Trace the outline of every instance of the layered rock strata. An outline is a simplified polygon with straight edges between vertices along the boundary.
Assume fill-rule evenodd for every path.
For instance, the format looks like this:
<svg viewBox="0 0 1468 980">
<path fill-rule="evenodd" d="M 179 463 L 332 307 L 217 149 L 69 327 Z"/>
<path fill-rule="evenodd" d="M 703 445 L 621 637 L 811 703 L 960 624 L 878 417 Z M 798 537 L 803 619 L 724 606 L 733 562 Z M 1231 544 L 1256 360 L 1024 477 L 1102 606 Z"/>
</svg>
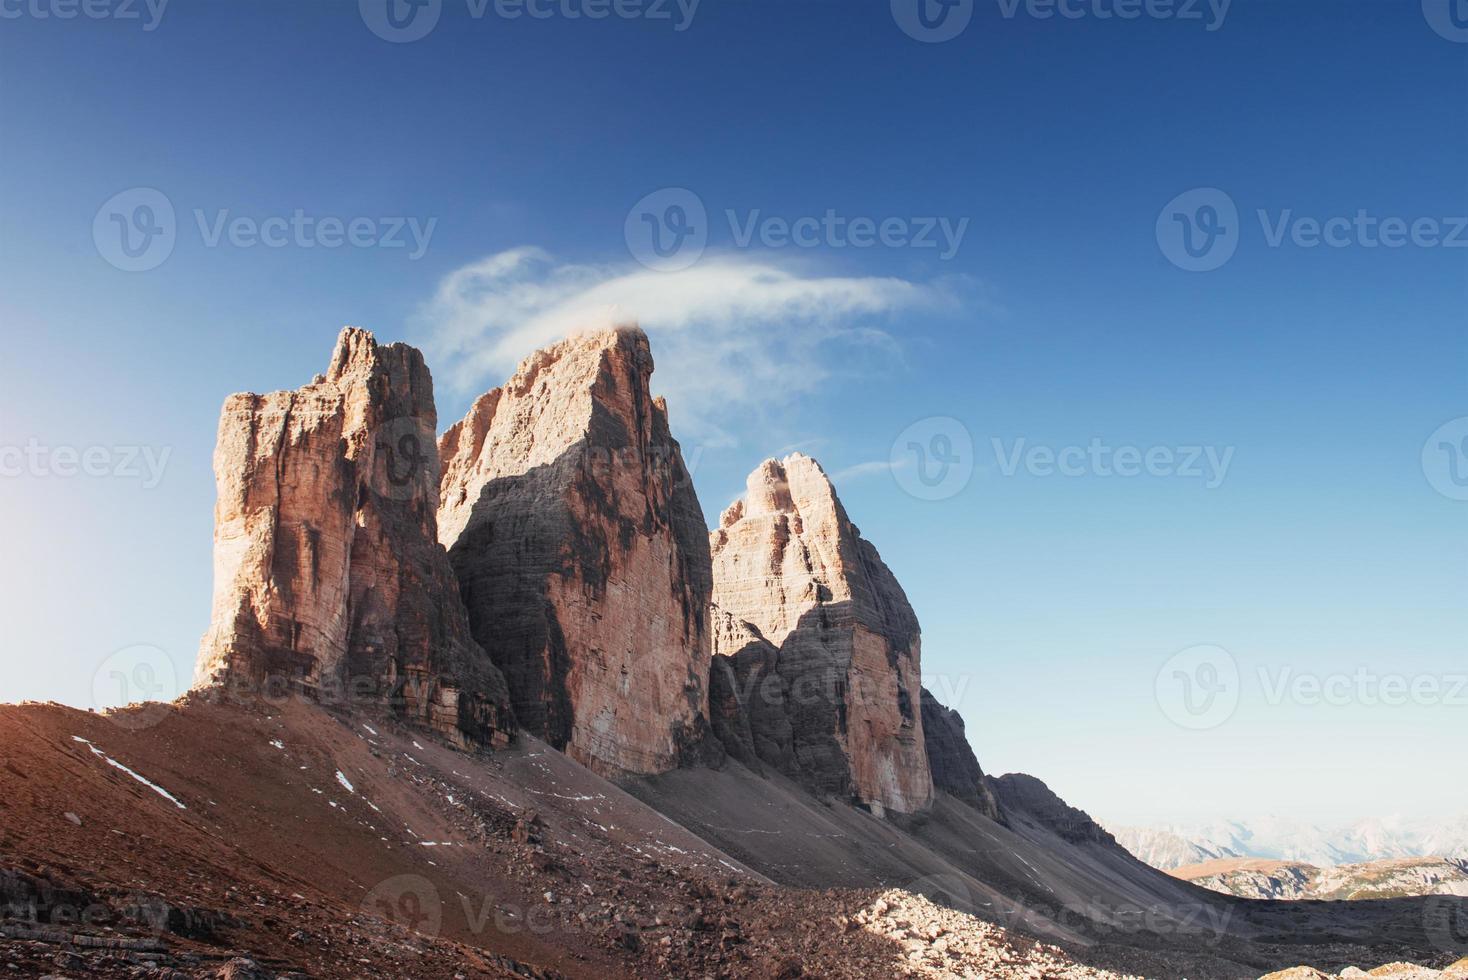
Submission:
<svg viewBox="0 0 1468 980">
<path fill-rule="evenodd" d="M 929 805 L 933 789 L 924 741 L 920 677 L 920 633 L 917 619 L 894 576 L 848 517 L 829 479 L 815 460 L 796 453 L 781 461 L 767 460 L 748 478 L 745 497 L 728 508 L 710 539 L 714 570 L 715 662 L 711 696 L 714 727 L 733 756 L 767 765 L 798 779 L 816 791 L 852 800 L 878 813 L 915 813 Z"/>
<path fill-rule="evenodd" d="M 439 470 L 432 379 L 418 350 L 401 344 L 379 346 L 369 332 L 349 327 L 341 333 L 327 372 L 299 390 L 231 395 L 222 408 L 214 460 L 218 494 L 215 513 L 213 614 L 199 654 L 196 688 L 301 689 L 328 704 L 388 711 L 461 744 L 504 744 L 512 727 L 505 680 L 474 641 L 447 556 L 437 540 L 436 508 Z"/>
<path fill-rule="evenodd" d="M 646 336 L 636 327 L 587 332 L 529 356 L 505 385 L 486 393 L 441 439 L 440 535 L 458 577 L 474 636 L 505 674 L 517 718 L 528 730 L 602 773 L 652 774 L 672 769 L 707 739 L 710 567 L 706 525 L 678 444 L 669 432 L 666 404 L 648 391 L 653 364 Z"/>
</svg>

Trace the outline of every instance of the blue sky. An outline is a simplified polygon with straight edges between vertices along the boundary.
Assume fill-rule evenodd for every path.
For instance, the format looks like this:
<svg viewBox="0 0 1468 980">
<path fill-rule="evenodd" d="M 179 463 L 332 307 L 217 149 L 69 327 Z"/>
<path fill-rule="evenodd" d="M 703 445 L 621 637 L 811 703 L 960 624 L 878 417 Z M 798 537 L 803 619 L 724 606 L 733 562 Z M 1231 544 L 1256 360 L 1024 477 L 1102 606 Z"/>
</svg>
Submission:
<svg viewBox="0 0 1468 980">
<path fill-rule="evenodd" d="M 444 426 L 540 341 L 608 302 L 649 328 L 673 418 L 711 522 L 761 458 L 800 447 L 835 473 L 850 513 L 902 580 L 924 625 L 924 669 L 965 715 L 978 757 L 990 771 L 1030 771 L 1094 814 L 1140 823 L 1274 812 L 1314 819 L 1468 811 L 1460 760 L 1467 723 L 1468 503 L 1455 499 L 1448 450 L 1468 429 L 1439 427 L 1468 415 L 1468 249 L 1443 246 L 1468 207 L 1468 48 L 1445 3 L 1239 0 L 1196 19 L 1103 17 L 1114 3 L 1070 3 L 1074 17 L 1040 17 L 1045 5 L 973 0 L 962 32 L 932 44 L 908 35 L 889 3 L 706 1 L 656 17 L 571 18 L 585 0 L 514 19 L 447 0 L 426 37 L 394 44 L 369 30 L 374 1 L 234 4 L 181 0 L 61 20 L 57 0 L 5 0 L 0 28 L 0 447 L 105 448 L 91 477 L 54 462 L 0 477 L 7 536 L 0 609 L 7 628 L 0 695 L 92 703 L 121 650 L 147 644 L 186 679 L 209 612 L 213 428 L 226 393 L 298 386 L 324 367 L 337 330 L 348 323 L 424 345 L 437 378 Z M 134 188 L 154 188 L 174 211 L 172 251 L 154 269 L 124 272 L 106 238 L 113 214 L 142 221 Z M 1228 717 L 1176 716 L 1175 653 L 1216 645 L 1239 672 Z M 677 272 L 639 264 L 642 201 L 655 220 L 692 201 L 706 247 Z M 1046 474 L 1043 450 L 1170 450 L 1169 475 Z M 782 245 L 778 219 L 812 230 L 829 214 L 894 232 L 869 248 L 819 229 L 811 246 Z M 1229 258 L 1212 271 L 1186 271 L 1181 231 L 1200 235 L 1220 201 Z M 949 484 L 929 493 L 907 444 L 938 450 L 970 441 Z M 1271 691 L 1303 675 L 1334 683 L 1339 703 Z M 249 229 L 287 225 L 298 210 L 311 227 L 277 247 L 252 242 Z M 1388 218 L 1424 233 L 1400 247 L 1367 247 Z M 333 247 L 320 219 L 359 220 L 363 244 Z M 1226 471 L 1177 474 L 1191 447 L 1212 449 Z M 1384 676 L 1420 685 L 1404 704 L 1380 704 Z M 946 223 L 952 248 L 899 243 Z M 1310 219 L 1333 226 L 1339 245 L 1312 245 Z"/>
</svg>

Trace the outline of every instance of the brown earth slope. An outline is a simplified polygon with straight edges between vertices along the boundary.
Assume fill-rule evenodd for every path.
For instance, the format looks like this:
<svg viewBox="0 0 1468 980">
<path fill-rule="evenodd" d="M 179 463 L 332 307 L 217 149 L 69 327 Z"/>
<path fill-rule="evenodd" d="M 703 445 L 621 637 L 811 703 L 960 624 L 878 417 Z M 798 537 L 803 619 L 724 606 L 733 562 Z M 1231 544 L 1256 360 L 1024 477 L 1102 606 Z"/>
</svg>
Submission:
<svg viewBox="0 0 1468 980">
<path fill-rule="evenodd" d="M 195 699 L 110 717 L 53 705 L 0 706 L 0 975 L 116 977 L 573 977 L 836 977 L 995 976 L 980 966 L 999 955 L 1019 969 L 1033 960 L 1058 977 L 1106 977 L 1022 936 L 996 930 L 981 949 L 942 939 L 941 912 L 901 916 L 878 903 L 877 890 L 804 890 L 778 886 L 545 744 L 526 738 L 495 754 L 461 752 L 396 724 L 352 719 L 294 702 L 249 709 Z"/>
</svg>

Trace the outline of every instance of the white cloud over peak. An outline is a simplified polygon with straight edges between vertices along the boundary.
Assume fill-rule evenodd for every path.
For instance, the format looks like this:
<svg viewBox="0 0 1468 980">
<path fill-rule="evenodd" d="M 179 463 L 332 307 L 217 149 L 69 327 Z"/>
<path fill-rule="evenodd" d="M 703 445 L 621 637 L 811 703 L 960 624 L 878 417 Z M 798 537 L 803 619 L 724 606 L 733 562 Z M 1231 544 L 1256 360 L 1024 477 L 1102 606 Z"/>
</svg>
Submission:
<svg viewBox="0 0 1468 980">
<path fill-rule="evenodd" d="M 951 307 L 955 300 L 946 284 L 921 284 L 897 278 L 807 276 L 760 261 L 710 256 L 679 272 L 653 272 L 633 264 L 563 264 L 538 247 L 522 247 L 491 255 L 448 273 L 416 315 L 416 330 L 445 383 L 458 392 L 480 391 L 504 382 L 527 354 L 587 327 L 636 322 L 650 335 L 656 362 L 653 387 L 669 399 L 676 429 L 714 445 L 734 441 L 726 423 L 736 413 L 757 417 L 843 373 L 842 365 L 874 350 L 888 359 L 897 353 L 897 343 L 886 328 L 895 315 Z"/>
</svg>

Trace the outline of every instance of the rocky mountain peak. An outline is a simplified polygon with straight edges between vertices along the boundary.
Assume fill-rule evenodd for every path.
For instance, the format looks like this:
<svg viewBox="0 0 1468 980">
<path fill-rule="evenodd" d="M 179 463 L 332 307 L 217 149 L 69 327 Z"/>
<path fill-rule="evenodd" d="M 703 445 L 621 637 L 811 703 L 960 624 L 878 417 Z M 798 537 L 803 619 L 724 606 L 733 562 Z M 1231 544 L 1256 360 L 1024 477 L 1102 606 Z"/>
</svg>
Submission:
<svg viewBox="0 0 1468 980">
<path fill-rule="evenodd" d="M 849 518 L 824 470 L 810 457 L 794 453 L 781 460 L 767 460 L 748 476 L 745 498 L 728 509 L 711 537 L 716 615 L 724 619 L 714 635 L 716 660 L 713 682 L 715 726 L 731 752 L 744 760 L 758 760 L 803 781 L 819 791 L 852 798 L 876 812 L 912 813 L 928 806 L 932 791 L 920 710 L 920 640 L 917 619 L 894 576 Z M 749 733 L 726 722 L 748 717 Z"/>
<path fill-rule="evenodd" d="M 529 730 L 601 772 L 647 774 L 669 770 L 701 743 L 706 733 L 710 574 L 706 525 L 679 447 L 670 434 L 665 404 L 648 391 L 654 365 L 645 333 L 633 326 L 590 330 L 526 357 L 507 384 L 484 395 L 441 439 L 440 533 L 458 576 L 475 637 L 505 673 L 518 718 Z"/>
<path fill-rule="evenodd" d="M 297 391 L 234 394 L 223 404 L 214 461 L 217 485 L 213 616 L 199 654 L 197 688 L 299 689 L 333 706 L 385 710 L 462 743 L 504 743 L 511 726 L 505 682 L 472 639 L 446 556 L 437 541 L 435 504 L 438 472 L 432 379 L 419 351 L 405 345 L 379 346 L 368 331 L 346 327 L 339 336 L 328 371 Z"/>
</svg>

